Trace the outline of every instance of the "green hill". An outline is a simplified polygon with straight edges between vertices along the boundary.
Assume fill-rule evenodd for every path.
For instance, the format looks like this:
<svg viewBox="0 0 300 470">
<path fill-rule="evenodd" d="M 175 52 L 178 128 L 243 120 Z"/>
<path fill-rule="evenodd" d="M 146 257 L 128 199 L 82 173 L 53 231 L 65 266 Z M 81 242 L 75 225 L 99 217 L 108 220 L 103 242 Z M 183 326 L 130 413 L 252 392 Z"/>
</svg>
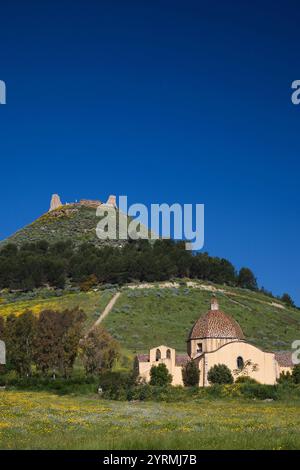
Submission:
<svg viewBox="0 0 300 470">
<path fill-rule="evenodd" d="M 126 286 L 121 289 L 121 294 L 113 309 L 102 323 L 121 344 L 123 348 L 132 352 L 145 352 L 151 347 L 161 344 L 176 348 L 180 352 L 185 352 L 185 343 L 189 331 L 193 323 L 208 310 L 213 290 L 219 299 L 220 308 L 234 317 L 240 324 L 247 340 L 266 350 L 279 350 L 290 349 L 292 341 L 300 337 L 300 310 L 286 307 L 283 303 L 263 294 L 242 289 L 221 286 L 199 281 L 191 281 L 186 284 L 149 284 L 143 289 L 141 285 L 133 286 Z M 36 314 L 44 308 L 62 309 L 78 305 L 85 310 L 88 316 L 87 322 L 89 326 L 95 321 L 115 292 L 114 288 L 84 293 L 61 293 L 59 297 L 43 298 L 40 294 L 30 300 L 27 293 L 18 298 L 4 297 L 0 306 L 0 315 L 6 315 L 13 312 L 18 313 L 31 308 Z"/>
<path fill-rule="evenodd" d="M 85 242 L 90 242 L 97 246 L 101 246 L 108 243 L 117 246 L 124 244 L 124 241 L 104 241 L 99 239 L 96 234 L 96 227 L 100 220 L 96 215 L 96 208 L 77 204 L 69 204 L 52 211 L 44 214 L 30 224 L 21 229 L 7 239 L 0 242 L 0 246 L 8 242 L 12 242 L 19 246 L 24 243 L 45 240 L 50 243 L 54 243 L 59 241 L 72 240 L 75 247 Z"/>
</svg>

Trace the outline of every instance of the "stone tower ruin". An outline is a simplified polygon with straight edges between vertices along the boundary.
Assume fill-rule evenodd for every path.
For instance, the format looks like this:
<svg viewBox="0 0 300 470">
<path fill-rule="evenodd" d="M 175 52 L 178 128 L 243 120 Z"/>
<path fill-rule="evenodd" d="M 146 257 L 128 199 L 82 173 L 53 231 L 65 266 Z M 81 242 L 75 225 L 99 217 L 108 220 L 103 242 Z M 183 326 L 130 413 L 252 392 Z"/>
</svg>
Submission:
<svg viewBox="0 0 300 470">
<path fill-rule="evenodd" d="M 54 210 L 62 206 L 62 203 L 58 194 L 53 194 L 51 200 L 49 212 L 50 211 Z"/>
</svg>

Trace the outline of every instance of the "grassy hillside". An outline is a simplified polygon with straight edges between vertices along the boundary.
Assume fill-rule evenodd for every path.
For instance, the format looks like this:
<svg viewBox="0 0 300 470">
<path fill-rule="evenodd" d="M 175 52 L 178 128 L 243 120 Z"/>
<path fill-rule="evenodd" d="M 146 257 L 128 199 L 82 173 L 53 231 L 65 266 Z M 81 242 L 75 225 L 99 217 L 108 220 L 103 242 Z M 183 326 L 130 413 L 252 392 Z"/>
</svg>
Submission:
<svg viewBox="0 0 300 470">
<path fill-rule="evenodd" d="M 72 240 L 75 246 L 85 242 L 90 242 L 98 246 L 108 243 L 99 239 L 96 235 L 96 228 L 100 219 L 96 215 L 96 209 L 84 206 L 74 205 L 63 206 L 51 212 L 46 213 L 30 224 L 21 229 L 5 240 L 0 242 L 0 245 L 8 242 L 12 242 L 18 245 L 27 242 L 32 242 L 41 240 L 45 240 L 50 243 L 54 243 L 58 241 Z M 112 245 L 119 245 L 123 243 L 119 241 L 108 241 Z"/>
<path fill-rule="evenodd" d="M 110 314 L 103 323 L 111 333 L 129 350 L 146 351 L 151 347 L 161 344 L 166 344 L 180 351 L 185 351 L 186 347 L 185 342 L 190 329 L 195 321 L 208 310 L 210 304 L 211 292 L 197 288 L 182 288 L 125 290 Z M 263 295 L 240 289 L 229 288 L 222 292 L 217 293 L 221 309 L 225 312 L 231 314 L 241 325 L 247 340 L 267 350 L 274 350 L 289 349 L 293 340 L 300 337 L 300 311 L 295 309 L 288 309 L 279 302 L 272 305 L 273 300 Z"/>
<path fill-rule="evenodd" d="M 282 303 L 262 294 L 240 289 L 201 283 L 191 282 L 192 287 L 179 286 L 175 287 L 163 287 L 157 284 L 151 284 L 149 288 L 139 288 L 131 289 L 126 287 L 121 290 L 121 295 L 114 307 L 104 321 L 104 325 L 121 344 L 123 348 L 133 352 L 146 352 L 149 348 L 163 343 L 175 348 L 182 353 L 186 350 L 186 338 L 191 327 L 198 318 L 208 310 L 212 293 L 209 289 L 215 289 L 218 297 L 221 309 L 230 314 L 240 323 L 247 340 L 267 350 L 275 350 L 290 349 L 292 341 L 300 337 L 300 310 L 285 307 Z M 12 300 L 9 296 L 3 298 L 0 307 L 0 315 L 6 315 L 10 313 L 21 313 L 28 309 L 32 310 L 37 314 L 44 308 L 62 309 L 77 306 L 81 307 L 88 315 L 88 325 L 94 323 L 114 293 L 112 289 L 103 291 L 84 293 L 65 293 L 58 297 L 26 299 L 24 295 L 19 299 Z"/>
<path fill-rule="evenodd" d="M 61 311 L 79 306 L 79 307 L 83 309 L 87 316 L 87 320 L 86 325 L 89 326 L 95 322 L 113 295 L 113 290 L 106 290 L 104 291 L 83 293 L 85 292 L 75 293 L 69 293 L 57 297 L 43 298 L 39 297 L 32 299 L 26 299 L 26 296 L 22 296 L 21 300 L 10 301 L 9 299 L 1 298 L 0 309 L 0 315 L 5 317 L 8 315 L 13 313 L 17 315 L 21 314 L 28 310 L 37 315 L 43 310 L 50 309 Z"/>
</svg>

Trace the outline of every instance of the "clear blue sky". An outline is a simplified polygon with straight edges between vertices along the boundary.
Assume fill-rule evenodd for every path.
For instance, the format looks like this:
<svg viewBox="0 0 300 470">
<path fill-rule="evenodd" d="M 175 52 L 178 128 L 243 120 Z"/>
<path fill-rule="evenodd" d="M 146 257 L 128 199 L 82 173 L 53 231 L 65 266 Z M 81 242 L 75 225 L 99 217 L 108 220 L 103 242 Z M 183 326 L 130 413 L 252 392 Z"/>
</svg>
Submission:
<svg viewBox="0 0 300 470">
<path fill-rule="evenodd" d="M 238 267 L 245 265 L 253 269 L 260 283 L 278 295 L 287 290 L 300 305 L 299 272 L 299 239 L 300 107 L 291 104 L 291 82 L 300 78 L 299 42 L 300 36 L 300 11 L 298 2 L 230 1 L 91 1 L 12 1 L 1 3 L 0 51 L 0 79 L 7 83 L 7 105 L 0 107 L 1 205 L 0 239 L 6 237 L 47 210 L 51 194 L 57 191 L 65 202 L 81 197 L 105 199 L 109 193 L 127 194 L 130 202 L 204 203 L 206 209 L 205 250 L 214 255 L 228 258 Z"/>
</svg>

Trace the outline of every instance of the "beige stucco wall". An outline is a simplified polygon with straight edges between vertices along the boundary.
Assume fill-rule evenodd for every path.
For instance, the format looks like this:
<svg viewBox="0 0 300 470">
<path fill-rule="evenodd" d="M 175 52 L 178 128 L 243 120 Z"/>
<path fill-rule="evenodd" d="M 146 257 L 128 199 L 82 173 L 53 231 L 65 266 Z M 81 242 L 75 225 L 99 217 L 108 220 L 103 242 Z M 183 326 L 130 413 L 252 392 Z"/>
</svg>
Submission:
<svg viewBox="0 0 300 470">
<path fill-rule="evenodd" d="M 200 385 L 204 386 L 208 386 L 207 374 L 210 368 L 217 364 L 226 364 L 232 372 L 237 369 L 237 359 L 240 355 L 245 362 L 250 359 L 254 364 L 258 364 L 258 371 L 252 371 L 250 366 L 248 375 L 263 384 L 275 384 L 278 373 L 278 365 L 273 353 L 264 352 L 258 348 L 244 341 L 235 341 L 230 343 L 229 343 L 217 350 L 204 355 L 204 358 L 199 363 L 201 374 L 201 378 Z"/>
<path fill-rule="evenodd" d="M 225 364 L 232 372 L 237 369 L 237 359 L 240 355 L 245 362 L 250 359 L 252 363 L 258 365 L 257 371 L 252 371 L 250 366 L 248 369 L 248 375 L 263 384 L 275 384 L 277 379 L 282 371 L 291 371 L 290 367 L 280 367 L 275 358 L 274 353 L 265 352 L 247 342 L 238 340 L 227 343 L 215 350 L 209 349 L 216 345 L 218 340 L 215 342 L 209 339 L 205 345 L 210 351 L 195 359 L 198 365 L 200 374 L 199 386 L 208 386 L 210 385 L 207 379 L 207 375 L 210 368 L 218 364 Z M 165 363 L 169 372 L 173 378 L 172 385 L 183 385 L 182 374 L 182 366 L 176 366 L 176 353 L 175 349 L 162 345 L 150 350 L 149 354 L 150 362 L 139 362 L 139 375 L 148 382 L 150 381 L 150 372 L 152 365 L 156 366 L 161 363 Z M 156 353 L 159 348 L 162 357 L 156 361 Z M 170 352 L 170 358 L 166 357 L 168 349 Z"/>
<path fill-rule="evenodd" d="M 201 343 L 202 345 L 202 352 L 214 351 L 222 346 L 235 340 L 234 338 L 202 338 L 197 339 L 189 340 L 188 345 L 188 353 L 192 358 L 196 357 L 199 353 L 198 352 L 198 344 Z"/>
<path fill-rule="evenodd" d="M 169 372 L 172 376 L 172 385 L 183 385 L 182 376 L 182 370 L 181 366 L 176 366 L 175 361 L 176 357 L 176 353 L 175 349 L 167 347 L 168 346 L 161 345 L 150 350 L 149 357 L 149 362 L 139 362 L 139 376 L 148 382 L 150 381 L 150 372 L 152 365 L 156 366 L 161 363 L 165 364 Z M 161 354 L 161 359 L 156 360 L 156 353 L 159 349 Z M 170 358 L 167 358 L 167 353 L 168 349 L 170 352 Z"/>
</svg>

